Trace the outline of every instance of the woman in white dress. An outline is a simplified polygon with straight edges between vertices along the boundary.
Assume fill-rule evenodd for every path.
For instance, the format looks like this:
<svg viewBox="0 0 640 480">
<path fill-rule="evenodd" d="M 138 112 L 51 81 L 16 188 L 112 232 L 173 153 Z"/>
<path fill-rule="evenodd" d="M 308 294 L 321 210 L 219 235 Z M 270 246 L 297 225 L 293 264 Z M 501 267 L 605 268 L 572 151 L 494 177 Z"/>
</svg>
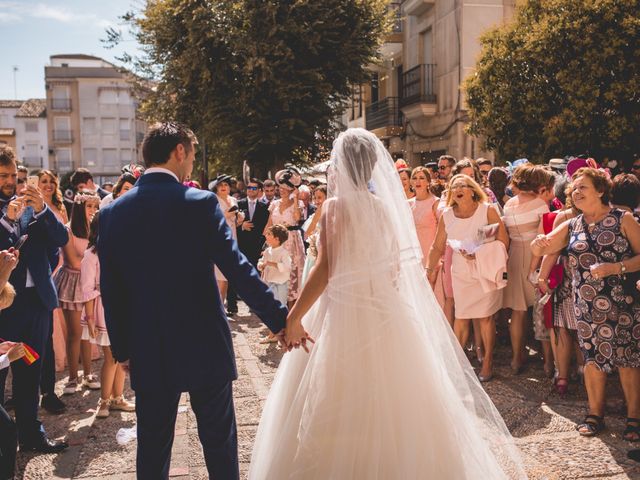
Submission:
<svg viewBox="0 0 640 480">
<path fill-rule="evenodd" d="M 421 250 L 410 211 L 391 158 L 377 137 L 364 129 L 349 129 L 335 140 L 329 177 L 329 199 L 324 203 L 318 259 L 287 321 L 287 343 L 306 345 L 306 332 L 317 341 L 308 354 L 300 348 L 284 356 L 265 406 L 255 442 L 249 479 L 485 479 L 526 478 L 516 447 L 500 415 L 480 385 L 466 357 L 456 341 L 424 275 Z"/>
<path fill-rule="evenodd" d="M 244 219 L 244 214 L 238 210 L 238 203 L 236 199 L 230 195 L 230 183 L 231 177 L 227 175 L 219 175 L 208 187 L 215 193 L 219 203 L 220 208 L 224 215 L 226 222 L 231 229 L 233 238 L 237 240 L 237 227 L 243 223 Z M 227 298 L 228 282 L 226 278 L 216 265 L 215 274 L 223 304 Z"/>
</svg>

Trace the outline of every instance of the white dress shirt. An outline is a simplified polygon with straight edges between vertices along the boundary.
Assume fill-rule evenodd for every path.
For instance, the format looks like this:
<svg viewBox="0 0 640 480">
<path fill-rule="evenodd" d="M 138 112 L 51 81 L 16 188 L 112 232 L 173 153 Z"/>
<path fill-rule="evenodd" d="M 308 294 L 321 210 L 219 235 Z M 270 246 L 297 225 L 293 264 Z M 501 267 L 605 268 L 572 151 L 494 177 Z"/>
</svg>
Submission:
<svg viewBox="0 0 640 480">
<path fill-rule="evenodd" d="M 271 247 L 266 248 L 261 258 L 258 263 L 258 265 L 264 265 L 264 269 L 262 272 L 262 278 L 267 283 L 285 284 L 289 281 L 291 269 L 291 254 L 281 245 L 275 248 Z M 266 265 L 267 262 L 275 262 L 278 266 L 276 267 Z"/>
<path fill-rule="evenodd" d="M 10 361 L 8 357 L 8 354 L 4 354 L 0 356 L 0 370 L 7 368 L 10 364 Z"/>
<path fill-rule="evenodd" d="M 154 173 L 163 173 L 168 174 L 175 178 L 176 181 L 180 182 L 179 179 L 175 173 L 170 170 L 166 168 L 160 167 L 152 167 L 145 170 L 144 175 Z"/>
</svg>

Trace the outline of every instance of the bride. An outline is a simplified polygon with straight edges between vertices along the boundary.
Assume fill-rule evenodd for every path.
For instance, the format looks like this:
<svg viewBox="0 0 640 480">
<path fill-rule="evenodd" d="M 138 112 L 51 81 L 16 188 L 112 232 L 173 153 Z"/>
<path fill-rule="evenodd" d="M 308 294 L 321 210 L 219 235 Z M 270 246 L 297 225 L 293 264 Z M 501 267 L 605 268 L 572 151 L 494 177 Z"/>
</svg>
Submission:
<svg viewBox="0 0 640 480">
<path fill-rule="evenodd" d="M 409 208 L 391 158 L 376 136 L 365 129 L 348 129 L 335 140 L 328 177 L 330 198 L 323 206 L 320 245 L 317 262 L 288 319 L 287 334 L 289 341 L 312 347 L 309 354 L 299 348 L 283 357 L 268 397 L 256 437 L 249 474 L 250 480 L 313 479 L 517 479 L 526 478 L 516 447 L 499 413 L 480 385 L 469 362 L 456 341 L 426 279 L 421 262 L 421 250 Z M 317 343 L 307 345 L 307 332 Z"/>
</svg>

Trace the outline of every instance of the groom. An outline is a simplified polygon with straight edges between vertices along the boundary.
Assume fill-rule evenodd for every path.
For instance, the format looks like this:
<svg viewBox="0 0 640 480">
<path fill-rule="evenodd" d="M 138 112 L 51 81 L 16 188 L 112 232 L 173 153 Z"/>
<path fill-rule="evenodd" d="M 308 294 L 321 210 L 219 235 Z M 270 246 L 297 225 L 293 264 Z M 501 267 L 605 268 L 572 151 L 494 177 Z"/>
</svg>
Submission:
<svg viewBox="0 0 640 480">
<path fill-rule="evenodd" d="M 143 142 L 143 156 L 147 169 L 134 188 L 99 212 L 100 231 L 98 245 L 101 269 L 101 290 L 113 355 L 118 362 L 129 362 L 132 386 L 135 391 L 138 435 L 137 474 L 140 479 L 159 479 L 168 477 L 178 403 L 182 392 L 189 392 L 191 405 L 197 418 L 199 435 L 210 477 L 218 479 L 235 479 L 239 478 L 236 425 L 232 396 L 232 381 L 237 378 L 231 335 L 215 279 L 214 264 L 218 266 L 230 283 L 250 307 L 273 332 L 282 336 L 287 310 L 278 302 L 237 247 L 214 194 L 181 185 L 192 172 L 197 141 L 193 133 L 181 124 L 171 122 L 152 125 Z"/>
</svg>

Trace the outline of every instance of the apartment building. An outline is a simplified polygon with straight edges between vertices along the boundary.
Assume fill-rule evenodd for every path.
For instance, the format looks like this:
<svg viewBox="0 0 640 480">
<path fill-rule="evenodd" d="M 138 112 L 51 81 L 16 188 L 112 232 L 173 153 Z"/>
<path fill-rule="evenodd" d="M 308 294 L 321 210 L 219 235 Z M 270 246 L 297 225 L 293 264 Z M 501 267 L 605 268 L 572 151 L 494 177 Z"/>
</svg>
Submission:
<svg viewBox="0 0 640 480">
<path fill-rule="evenodd" d="M 62 54 L 50 56 L 50 65 L 45 67 L 45 79 L 48 113 L 47 117 L 49 146 L 49 159 L 60 174 L 82 167 L 88 168 L 100 182 L 116 179 L 123 165 L 139 161 L 139 147 L 147 125 L 136 116 L 137 104 L 128 74 L 121 72 L 112 64 L 98 57 L 80 54 Z"/>
<path fill-rule="evenodd" d="M 15 115 L 16 141 L 16 151 L 19 158 L 25 166 L 31 170 L 42 169 L 49 169 L 48 140 L 47 126 L 46 103 L 46 99 L 29 99 L 23 103 Z"/>
<path fill-rule="evenodd" d="M 33 170 L 48 168 L 48 146 L 46 112 L 46 99 L 30 99 L 28 100 L 0 100 L 0 144 L 7 144 L 13 148 L 18 158 L 24 165 Z"/>
<path fill-rule="evenodd" d="M 9 146 L 15 150 L 17 142 L 16 139 L 16 126 L 15 115 L 21 106 L 23 102 L 22 100 L 0 100 L 0 144 Z"/>
<path fill-rule="evenodd" d="M 372 73 L 371 84 L 356 87 L 350 107 L 343 118 L 343 123 L 350 127 L 362 126 L 374 132 L 382 139 L 394 158 L 403 158 L 412 166 L 426 163 L 443 154 L 449 154 L 459 158 L 466 156 L 476 158 L 481 156 L 492 158 L 492 154 L 481 150 L 479 140 L 463 132 L 467 119 L 465 98 L 461 86 L 465 78 L 473 73 L 480 50 L 479 39 L 483 32 L 512 18 L 515 8 L 515 0 L 406 0 L 390 4 L 398 16 L 393 34 L 388 37 L 381 49 L 381 64 L 368 67 Z"/>
</svg>

